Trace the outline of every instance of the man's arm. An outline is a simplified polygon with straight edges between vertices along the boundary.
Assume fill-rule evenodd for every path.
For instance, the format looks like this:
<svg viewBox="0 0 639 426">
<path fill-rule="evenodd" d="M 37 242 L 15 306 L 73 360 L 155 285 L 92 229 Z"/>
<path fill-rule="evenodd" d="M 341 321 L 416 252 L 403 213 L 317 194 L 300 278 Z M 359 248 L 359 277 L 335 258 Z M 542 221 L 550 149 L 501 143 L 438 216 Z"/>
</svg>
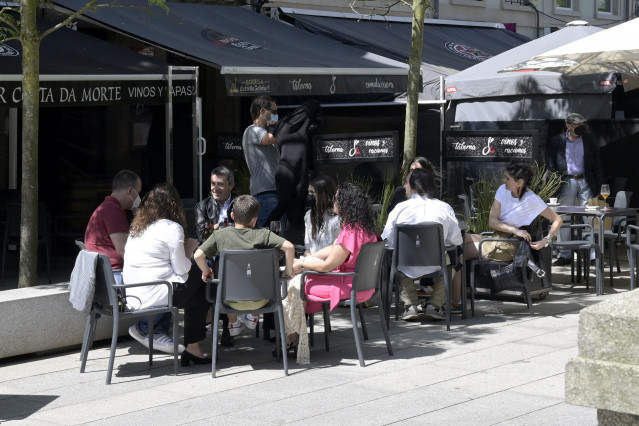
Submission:
<svg viewBox="0 0 639 426">
<path fill-rule="evenodd" d="M 267 131 L 262 138 L 261 143 L 263 145 L 272 145 L 277 143 L 277 140 L 274 135 L 270 133 Z"/>
<path fill-rule="evenodd" d="M 117 253 L 122 257 L 124 257 L 125 247 L 128 236 L 128 234 L 126 233 L 114 233 L 109 235 L 112 242 Z"/>
<path fill-rule="evenodd" d="M 206 208 L 205 204 L 207 199 L 195 204 L 195 210 L 196 229 L 198 240 L 202 241 L 206 238 L 204 238 L 205 231 L 208 226 L 208 220 L 206 212 Z"/>
</svg>

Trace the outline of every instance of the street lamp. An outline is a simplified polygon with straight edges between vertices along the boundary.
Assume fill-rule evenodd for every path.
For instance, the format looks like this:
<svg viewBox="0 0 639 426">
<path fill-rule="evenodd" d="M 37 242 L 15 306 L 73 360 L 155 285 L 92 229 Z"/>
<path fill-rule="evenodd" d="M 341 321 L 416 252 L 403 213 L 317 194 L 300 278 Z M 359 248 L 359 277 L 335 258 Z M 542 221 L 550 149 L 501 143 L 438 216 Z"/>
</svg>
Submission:
<svg viewBox="0 0 639 426">
<path fill-rule="evenodd" d="M 532 8 L 535 11 L 536 15 L 536 38 L 539 38 L 539 11 L 536 7 L 532 2 L 528 0 L 524 0 L 522 4 L 524 6 L 528 6 Z"/>
</svg>

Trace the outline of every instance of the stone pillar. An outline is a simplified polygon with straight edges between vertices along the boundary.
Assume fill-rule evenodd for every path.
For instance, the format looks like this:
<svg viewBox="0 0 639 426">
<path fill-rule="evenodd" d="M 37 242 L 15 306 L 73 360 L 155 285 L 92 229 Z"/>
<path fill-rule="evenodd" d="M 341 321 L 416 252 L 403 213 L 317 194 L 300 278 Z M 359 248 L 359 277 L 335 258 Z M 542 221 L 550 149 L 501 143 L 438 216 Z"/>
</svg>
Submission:
<svg viewBox="0 0 639 426">
<path fill-rule="evenodd" d="M 639 424 L 639 406 L 636 393 L 639 388 L 639 292 L 635 291 L 624 293 L 582 310 L 579 317 L 578 338 L 578 356 L 569 362 L 566 367 L 566 402 L 573 404 L 597 408 L 599 425 L 624 425 Z"/>
</svg>

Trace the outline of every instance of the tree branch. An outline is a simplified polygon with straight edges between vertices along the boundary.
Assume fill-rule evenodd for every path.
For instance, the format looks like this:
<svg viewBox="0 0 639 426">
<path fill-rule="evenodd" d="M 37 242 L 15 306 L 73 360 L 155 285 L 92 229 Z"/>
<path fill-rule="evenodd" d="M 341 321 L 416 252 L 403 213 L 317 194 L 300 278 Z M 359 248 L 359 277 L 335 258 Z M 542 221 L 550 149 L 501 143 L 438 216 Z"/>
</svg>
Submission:
<svg viewBox="0 0 639 426">
<path fill-rule="evenodd" d="M 0 34 L 5 33 L 11 34 L 13 40 L 18 35 L 20 30 L 16 20 L 10 15 L 6 12 L 19 12 L 15 9 L 10 7 L 3 7 L 0 11 L 0 22 L 4 23 L 8 27 L 10 31 L 0 31 Z M 2 38 L 2 40 L 7 41 L 8 39 Z"/>
</svg>

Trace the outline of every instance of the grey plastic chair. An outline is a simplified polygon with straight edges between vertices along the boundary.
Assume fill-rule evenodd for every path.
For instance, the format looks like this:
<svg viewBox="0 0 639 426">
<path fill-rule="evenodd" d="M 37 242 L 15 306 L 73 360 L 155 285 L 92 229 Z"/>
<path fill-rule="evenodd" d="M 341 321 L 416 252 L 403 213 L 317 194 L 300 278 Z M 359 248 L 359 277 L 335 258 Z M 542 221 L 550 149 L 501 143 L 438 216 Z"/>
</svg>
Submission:
<svg viewBox="0 0 639 426">
<path fill-rule="evenodd" d="M 350 298 L 350 310 L 353 332 L 360 366 L 364 368 L 365 364 L 358 328 L 356 308 L 359 312 L 364 340 L 368 340 L 368 335 L 362 305 L 366 301 L 374 298 L 377 294 L 381 294 L 380 290 L 381 280 L 381 271 L 385 247 L 385 241 L 363 244 L 358 257 L 354 272 L 333 272 L 323 273 L 312 271 L 304 271 L 301 277 L 301 282 L 305 283 L 306 276 L 313 275 L 342 277 L 352 276 L 353 280 Z M 377 303 L 380 322 L 386 343 L 388 354 L 392 356 L 393 352 L 386 323 L 382 300 Z M 321 301 L 323 308 L 326 351 L 328 351 L 328 333 L 330 329 L 329 306 L 330 300 Z M 371 297 L 366 300 L 357 301 L 357 292 L 376 290 Z M 308 300 L 304 291 L 300 292 L 302 300 Z M 319 302 L 316 298 L 312 302 Z"/>
<path fill-rule="evenodd" d="M 613 265 L 616 264 L 617 272 L 621 273 L 618 251 L 618 247 L 626 238 L 626 227 L 629 223 L 635 221 L 634 215 L 626 217 L 622 216 L 614 216 L 612 219 L 612 230 L 604 230 L 604 239 L 608 244 L 609 252 L 610 280 L 611 286 L 613 282 Z M 618 191 L 615 197 L 614 206 L 616 208 L 628 208 L 633 192 L 629 191 Z"/>
<path fill-rule="evenodd" d="M 450 308 L 451 304 L 450 295 L 451 279 L 446 262 L 447 251 L 456 249 L 454 246 L 446 248 L 442 224 L 435 222 L 426 222 L 413 225 L 406 224 L 395 226 L 395 245 L 393 253 L 389 283 L 390 286 L 395 286 L 395 275 L 399 273 L 407 277 L 415 279 L 423 277 L 443 277 L 444 281 L 446 297 L 446 310 L 447 330 L 450 330 L 450 323 L 451 315 Z M 399 288 L 395 292 L 395 302 L 396 308 L 395 319 L 399 320 Z M 392 287 L 388 291 L 387 309 L 390 309 L 390 296 L 392 292 Z M 465 300 L 461 300 L 464 305 Z"/>
<path fill-rule="evenodd" d="M 86 250 L 86 247 L 84 243 L 84 239 L 77 239 L 75 240 L 75 244 L 81 252 L 81 250 Z"/>
<path fill-rule="evenodd" d="M 226 250 L 221 252 L 219 266 L 219 278 L 207 282 L 206 291 L 206 297 L 209 302 L 215 304 L 213 324 L 217 325 L 221 313 L 228 314 L 264 313 L 271 312 L 275 313 L 276 323 L 275 327 L 277 346 L 282 348 L 284 373 L 288 376 L 288 369 L 286 351 L 286 337 L 284 323 L 282 300 L 286 298 L 287 292 L 286 281 L 280 277 L 278 253 L 276 249 L 264 249 L 260 250 Z M 240 310 L 229 307 L 223 302 L 230 301 L 254 301 L 268 299 L 268 304 L 260 309 Z M 212 377 L 216 378 L 216 361 L 218 349 L 218 327 L 214 325 L 212 343 Z"/>
<path fill-rule="evenodd" d="M 639 251 L 639 226 L 635 225 L 628 225 L 626 231 L 626 241 L 627 253 L 629 262 L 630 276 L 630 290 L 634 290 L 636 286 L 636 276 L 639 275 L 639 264 L 637 260 L 638 255 Z"/>
<path fill-rule="evenodd" d="M 595 241 L 592 230 L 592 226 L 588 224 L 573 224 L 571 225 L 562 225 L 562 228 L 569 228 L 571 231 L 571 235 L 575 235 L 577 239 L 573 239 L 566 241 L 553 241 L 550 247 L 554 250 L 568 250 L 580 252 L 580 254 L 585 261 L 584 263 L 585 269 L 586 289 L 589 289 L 589 272 L 590 268 L 589 257 L 590 250 L 594 249 L 596 254 L 596 294 L 603 294 L 603 274 L 599 273 L 603 255 L 598 244 Z"/>
<path fill-rule="evenodd" d="M 108 367 L 106 379 L 106 384 L 110 384 L 112 375 L 118 336 L 119 321 L 134 317 L 148 317 L 149 331 L 149 336 L 153 336 L 153 315 L 168 313 L 173 313 L 174 368 L 175 374 L 178 375 L 178 308 L 172 305 L 172 295 L 173 291 L 172 284 L 167 281 L 154 281 L 142 283 L 117 285 L 115 282 L 109 259 L 106 255 L 99 254 L 97 258 L 95 292 L 91 311 L 88 316 L 81 353 L 81 365 L 80 372 L 84 373 L 89 350 L 93 343 L 97 321 L 102 314 L 113 318 L 113 329 Z M 168 289 L 168 302 L 166 306 L 138 310 L 130 312 L 119 312 L 117 290 L 135 287 L 151 286 L 152 285 L 166 285 Z M 153 339 L 149 339 L 149 364 L 151 367 L 153 360 Z"/>
</svg>

